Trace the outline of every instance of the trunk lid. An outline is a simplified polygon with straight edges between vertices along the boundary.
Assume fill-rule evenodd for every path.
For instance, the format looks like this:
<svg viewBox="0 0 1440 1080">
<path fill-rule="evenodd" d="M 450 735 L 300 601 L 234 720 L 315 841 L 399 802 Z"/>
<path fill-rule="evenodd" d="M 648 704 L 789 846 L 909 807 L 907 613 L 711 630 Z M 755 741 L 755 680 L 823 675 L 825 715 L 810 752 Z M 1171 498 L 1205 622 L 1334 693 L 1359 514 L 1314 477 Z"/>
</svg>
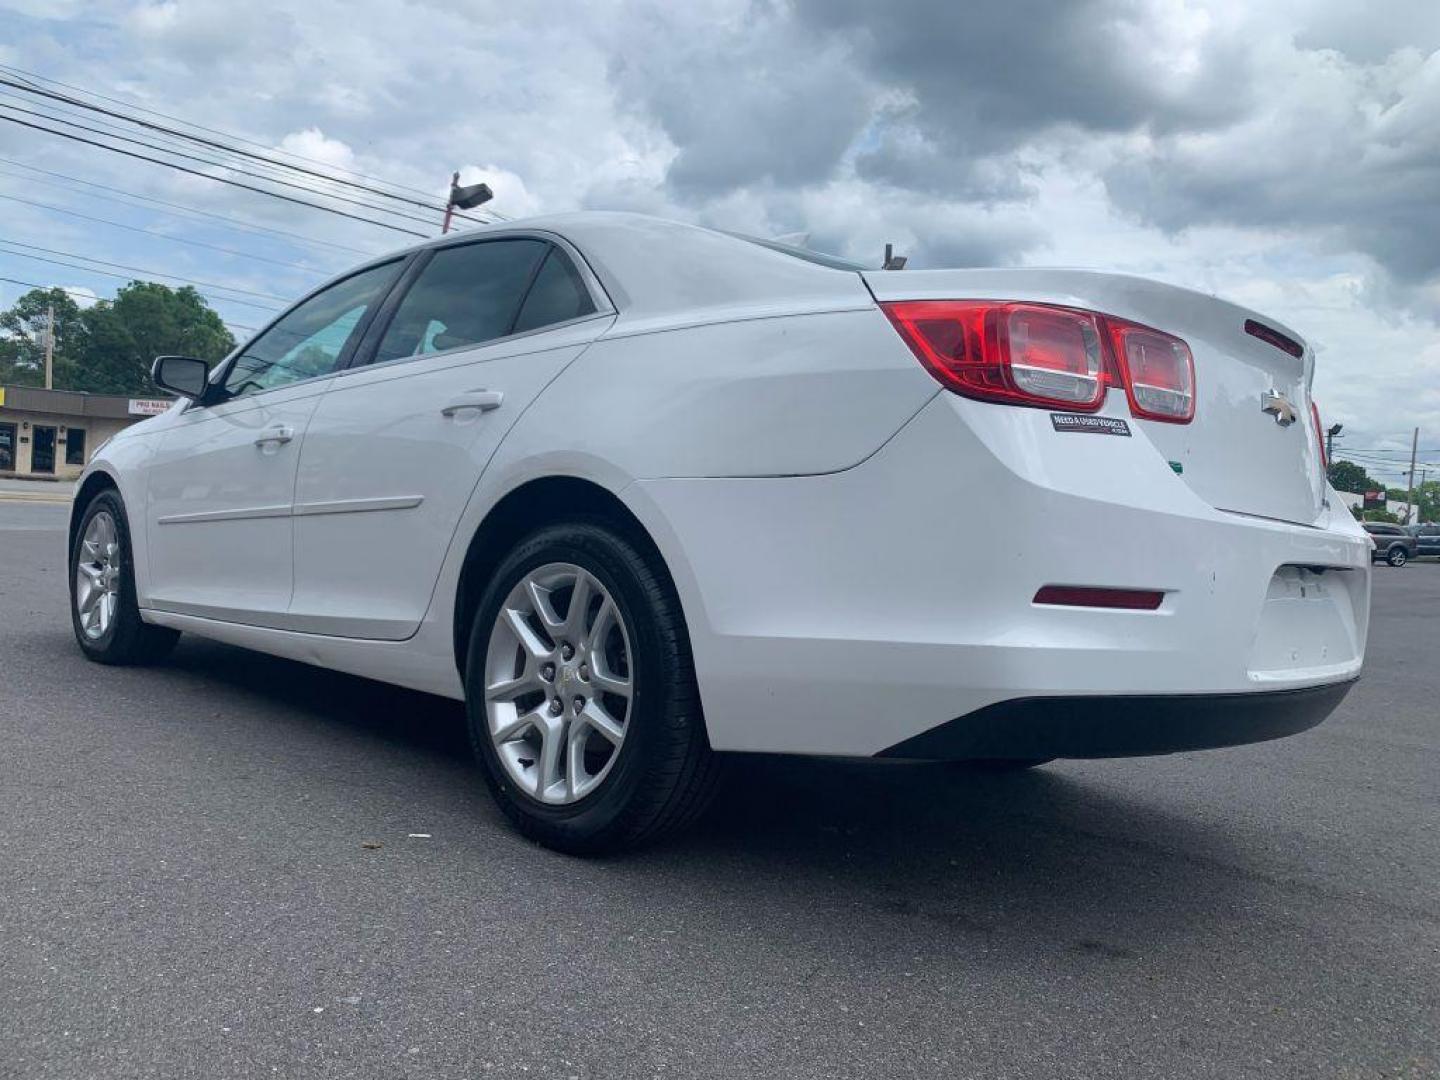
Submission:
<svg viewBox="0 0 1440 1080">
<path fill-rule="evenodd" d="M 1094 271 L 1027 269 L 864 272 L 863 276 L 877 300 L 969 300 L 1026 301 L 1086 309 L 1130 320 L 1179 336 L 1189 344 L 1195 362 L 1196 402 L 1194 419 L 1186 425 L 1131 418 L 1176 470 L 1193 492 L 1216 509 L 1309 525 L 1321 518 L 1326 484 L 1310 406 L 1314 355 L 1299 336 L 1279 322 L 1213 296 L 1136 277 Z M 1300 343 L 1304 352 L 1298 357 L 1246 331 L 1247 319 Z M 1283 426 L 1265 404 L 1284 413 L 1293 409 L 1294 421 Z"/>
</svg>

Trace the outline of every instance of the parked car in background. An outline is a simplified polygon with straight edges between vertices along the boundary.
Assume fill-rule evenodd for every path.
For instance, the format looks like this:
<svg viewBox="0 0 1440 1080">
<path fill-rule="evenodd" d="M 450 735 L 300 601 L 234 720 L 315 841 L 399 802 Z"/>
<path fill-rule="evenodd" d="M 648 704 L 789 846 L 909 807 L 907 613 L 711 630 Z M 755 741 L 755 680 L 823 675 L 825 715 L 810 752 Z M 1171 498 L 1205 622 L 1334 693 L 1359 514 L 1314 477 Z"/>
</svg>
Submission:
<svg viewBox="0 0 1440 1080">
<path fill-rule="evenodd" d="M 1398 568 L 1417 555 L 1419 547 L 1418 540 L 1404 526 L 1378 522 L 1364 522 L 1363 527 L 1371 536 L 1375 546 L 1371 554 L 1372 562 L 1383 561 Z"/>
<path fill-rule="evenodd" d="M 1025 768 L 1053 758 L 1159 754 L 1273 739 L 1317 725 L 1347 694 L 1362 667 L 1371 594 L 1370 542 L 1326 483 L 1311 349 L 1272 320 L 1207 295 L 1137 278 L 1068 269 L 883 271 L 801 250 L 637 215 L 588 212 L 477 228 L 379 258 L 304 297 L 213 370 L 197 359 L 160 357 L 155 381 L 186 399 L 98 449 L 76 496 L 69 534 L 73 629 L 86 656 L 107 664 L 160 658 L 183 631 L 465 700 L 482 770 L 499 805 L 524 834 L 565 851 L 593 852 L 646 842 L 694 818 L 716 782 L 716 750 L 946 760 Z M 1010 522 L 1003 557 L 994 548 L 993 520 Z"/>
<path fill-rule="evenodd" d="M 1417 540 L 1416 556 L 1425 556 L 1440 557 L 1440 524 L 1432 523 L 1426 523 L 1406 527 L 1406 531 Z"/>
</svg>

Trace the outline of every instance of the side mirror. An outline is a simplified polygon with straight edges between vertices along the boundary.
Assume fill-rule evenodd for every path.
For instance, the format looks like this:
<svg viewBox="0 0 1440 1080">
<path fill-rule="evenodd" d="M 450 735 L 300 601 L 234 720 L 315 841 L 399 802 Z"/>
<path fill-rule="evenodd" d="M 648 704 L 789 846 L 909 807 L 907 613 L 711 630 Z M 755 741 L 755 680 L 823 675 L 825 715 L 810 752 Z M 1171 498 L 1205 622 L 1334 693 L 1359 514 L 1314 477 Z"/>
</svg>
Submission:
<svg viewBox="0 0 1440 1080">
<path fill-rule="evenodd" d="M 193 400 L 202 398 L 208 386 L 209 365 L 204 361 L 189 357 L 169 355 L 156 357 L 151 372 L 152 380 L 159 388 Z"/>
</svg>

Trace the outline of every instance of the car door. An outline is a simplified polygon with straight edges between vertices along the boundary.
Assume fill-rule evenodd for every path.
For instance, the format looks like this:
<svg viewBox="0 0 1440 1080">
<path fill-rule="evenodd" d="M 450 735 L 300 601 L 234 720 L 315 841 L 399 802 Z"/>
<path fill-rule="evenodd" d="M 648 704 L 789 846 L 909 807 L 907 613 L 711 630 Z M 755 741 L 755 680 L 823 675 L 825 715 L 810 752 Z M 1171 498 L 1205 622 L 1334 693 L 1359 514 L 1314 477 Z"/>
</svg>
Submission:
<svg viewBox="0 0 1440 1080">
<path fill-rule="evenodd" d="M 581 262 L 548 239 L 514 236 L 463 242 L 432 250 L 407 273 L 350 368 L 336 377 L 315 411 L 300 458 L 295 507 L 295 587 L 289 624 L 294 628 L 333 635 L 398 640 L 416 632 L 459 519 L 492 452 L 529 403 L 610 324 L 614 312 Z"/>
<path fill-rule="evenodd" d="M 282 626 L 293 588 L 293 497 L 300 452 L 309 420 L 329 379 L 354 350 L 400 272 L 404 260 L 392 260 L 352 275 L 303 300 L 244 347 L 217 375 L 204 401 L 191 405 L 165 433 L 148 465 L 145 512 L 150 592 L 144 603 L 159 609 L 257 625 Z"/>
</svg>

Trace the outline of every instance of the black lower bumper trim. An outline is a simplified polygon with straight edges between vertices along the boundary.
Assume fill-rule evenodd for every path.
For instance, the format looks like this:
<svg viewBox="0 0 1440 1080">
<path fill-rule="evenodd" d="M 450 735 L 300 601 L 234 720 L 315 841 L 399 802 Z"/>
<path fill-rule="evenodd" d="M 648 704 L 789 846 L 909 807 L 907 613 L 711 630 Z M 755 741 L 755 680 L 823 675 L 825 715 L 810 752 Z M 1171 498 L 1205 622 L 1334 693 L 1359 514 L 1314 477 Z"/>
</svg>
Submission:
<svg viewBox="0 0 1440 1080">
<path fill-rule="evenodd" d="M 883 750 L 876 756 L 931 760 L 1089 758 L 1154 755 L 1253 743 L 1291 735 L 1318 725 L 1338 706 L 1357 680 L 1292 690 L 1202 695 L 1046 697 L 1018 699 L 997 703 L 945 723 Z"/>
</svg>

